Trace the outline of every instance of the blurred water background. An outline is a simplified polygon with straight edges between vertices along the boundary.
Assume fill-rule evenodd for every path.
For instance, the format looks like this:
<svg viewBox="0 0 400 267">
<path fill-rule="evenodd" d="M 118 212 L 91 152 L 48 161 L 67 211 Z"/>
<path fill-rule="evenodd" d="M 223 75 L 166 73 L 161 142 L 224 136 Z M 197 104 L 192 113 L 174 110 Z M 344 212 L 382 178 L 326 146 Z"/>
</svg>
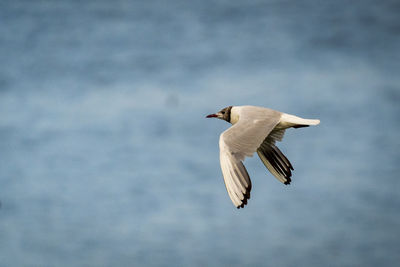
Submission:
<svg viewBox="0 0 400 267">
<path fill-rule="evenodd" d="M 104 1 L 15 1 L 1 0 L 0 8 L 0 266 L 397 266 L 400 261 L 399 167 L 400 95 L 400 1 L 224 1 L 179 1 Z M 227 195 L 220 170 L 218 140 L 219 134 L 230 125 L 220 120 L 206 120 L 204 116 L 227 106 L 246 104 L 264 106 L 304 117 L 321 119 L 320 126 L 287 131 L 283 142 L 278 145 L 295 167 L 292 186 L 284 186 L 270 175 L 257 157 L 246 159 L 245 163 L 253 182 L 252 197 L 246 209 L 236 210 Z"/>
</svg>

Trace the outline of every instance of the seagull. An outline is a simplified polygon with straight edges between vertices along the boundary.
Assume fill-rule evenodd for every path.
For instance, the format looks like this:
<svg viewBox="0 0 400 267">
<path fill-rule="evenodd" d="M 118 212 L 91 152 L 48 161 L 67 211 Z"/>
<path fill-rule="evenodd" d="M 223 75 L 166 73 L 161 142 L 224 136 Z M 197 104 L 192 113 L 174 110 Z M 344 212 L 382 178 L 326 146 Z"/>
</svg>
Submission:
<svg viewBox="0 0 400 267">
<path fill-rule="evenodd" d="M 250 198 L 250 193 L 252 185 L 249 175 L 243 163 L 245 157 L 252 157 L 255 151 L 267 169 L 281 182 L 286 185 L 290 185 L 293 167 L 291 163 L 275 144 L 278 141 L 282 141 L 286 128 L 296 128 L 307 127 L 311 125 L 318 125 L 321 121 L 317 119 L 306 119 L 267 108 L 254 106 L 229 106 L 214 114 L 210 114 L 205 118 L 216 118 L 227 121 L 233 125 L 222 133 L 219 140 L 220 154 L 220 163 L 225 185 L 229 196 L 233 203 L 238 208 L 244 208 Z"/>
</svg>

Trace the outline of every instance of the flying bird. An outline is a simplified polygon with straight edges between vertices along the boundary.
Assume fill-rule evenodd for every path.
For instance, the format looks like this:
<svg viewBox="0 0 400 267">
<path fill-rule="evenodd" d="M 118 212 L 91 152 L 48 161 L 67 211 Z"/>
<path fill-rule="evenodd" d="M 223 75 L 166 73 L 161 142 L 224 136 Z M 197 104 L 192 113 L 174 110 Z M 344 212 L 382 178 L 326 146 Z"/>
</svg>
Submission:
<svg viewBox="0 0 400 267">
<path fill-rule="evenodd" d="M 216 118 L 224 120 L 234 125 L 222 133 L 219 140 L 220 154 L 220 163 L 225 185 L 228 193 L 234 205 L 238 208 L 244 208 L 248 201 L 252 185 L 249 175 L 243 163 L 245 157 L 252 157 L 255 151 L 265 166 L 278 180 L 286 185 L 290 185 L 293 167 L 291 163 L 275 144 L 277 141 L 281 141 L 287 128 L 296 128 L 307 127 L 311 125 L 318 125 L 321 120 L 313 119 L 304 119 L 296 116 L 273 110 L 268 108 L 252 106 L 229 106 L 214 114 L 210 114 L 205 118 Z"/>
</svg>

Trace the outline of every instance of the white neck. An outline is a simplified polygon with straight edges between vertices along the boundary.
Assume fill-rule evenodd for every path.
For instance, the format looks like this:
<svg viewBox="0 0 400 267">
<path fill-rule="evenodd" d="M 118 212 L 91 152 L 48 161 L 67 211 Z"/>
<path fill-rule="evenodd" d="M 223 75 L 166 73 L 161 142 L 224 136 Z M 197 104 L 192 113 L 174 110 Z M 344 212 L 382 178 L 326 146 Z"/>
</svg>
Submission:
<svg viewBox="0 0 400 267">
<path fill-rule="evenodd" d="M 238 107 L 232 107 L 231 112 L 231 118 L 230 123 L 233 125 L 238 122 L 239 118 L 239 112 Z"/>
</svg>

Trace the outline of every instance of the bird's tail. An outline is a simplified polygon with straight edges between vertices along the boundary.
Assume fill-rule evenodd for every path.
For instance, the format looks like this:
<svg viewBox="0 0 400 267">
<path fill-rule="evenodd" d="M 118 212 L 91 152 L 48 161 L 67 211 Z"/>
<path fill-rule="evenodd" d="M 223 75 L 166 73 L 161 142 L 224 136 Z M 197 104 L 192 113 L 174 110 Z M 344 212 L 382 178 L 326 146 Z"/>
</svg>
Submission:
<svg viewBox="0 0 400 267">
<path fill-rule="evenodd" d="M 294 128 L 307 127 L 311 125 L 318 125 L 320 122 L 320 120 L 316 119 L 305 119 L 292 115 L 284 113 L 283 113 L 280 120 L 280 125 L 285 127 L 286 128 L 292 127 Z"/>
</svg>

